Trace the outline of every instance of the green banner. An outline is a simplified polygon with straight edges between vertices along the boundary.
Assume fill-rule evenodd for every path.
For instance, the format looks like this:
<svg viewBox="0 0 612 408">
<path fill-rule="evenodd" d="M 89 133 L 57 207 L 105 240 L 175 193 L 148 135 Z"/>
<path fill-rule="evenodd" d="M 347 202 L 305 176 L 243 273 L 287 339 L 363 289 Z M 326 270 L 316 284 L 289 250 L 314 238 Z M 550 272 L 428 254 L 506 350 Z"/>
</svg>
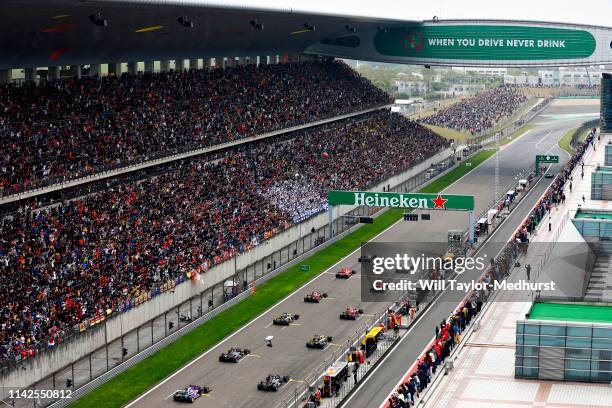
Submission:
<svg viewBox="0 0 612 408">
<path fill-rule="evenodd" d="M 380 54 L 388 56 L 430 59 L 485 60 L 534 60 L 575 59 L 591 57 L 597 47 L 594 36 L 585 30 L 515 25 L 435 25 L 390 29 L 386 31 L 382 30 L 376 33 L 374 39 L 374 46 Z"/>
<path fill-rule="evenodd" d="M 414 209 L 438 209 L 461 210 L 474 210 L 474 196 L 470 195 L 436 194 L 407 193 L 379 192 L 339 191 L 328 191 L 328 203 L 331 205 L 362 205 L 372 207 L 390 207 Z"/>
<path fill-rule="evenodd" d="M 537 154 L 536 159 L 539 163 L 559 163 L 559 156 L 557 155 L 538 155 Z"/>
</svg>

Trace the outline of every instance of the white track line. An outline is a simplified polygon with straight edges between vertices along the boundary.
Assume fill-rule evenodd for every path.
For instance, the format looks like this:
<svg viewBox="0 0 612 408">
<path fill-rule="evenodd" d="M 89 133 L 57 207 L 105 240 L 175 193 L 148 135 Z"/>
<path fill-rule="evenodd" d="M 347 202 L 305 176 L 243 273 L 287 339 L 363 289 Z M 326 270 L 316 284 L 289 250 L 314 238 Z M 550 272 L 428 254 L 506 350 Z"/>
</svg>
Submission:
<svg viewBox="0 0 612 408">
<path fill-rule="evenodd" d="M 339 264 L 362 249 L 359 247 L 341 259 L 325 271 L 317 275 L 312 279 L 288 295 L 280 301 L 236 331 L 223 339 L 218 343 L 202 354 L 194 359 L 190 362 L 176 371 L 135 399 L 126 405 L 125 408 L 131 407 L 152 392 L 163 385 L 214 350 L 217 347 L 241 332 L 260 319 L 268 312 L 284 302 L 324 275 L 327 272 L 334 269 Z M 477 166 L 446 187 L 442 192 L 446 191 L 449 188 L 460 181 L 486 162 L 492 159 L 496 155 L 493 155 L 482 162 Z M 403 222 L 403 219 L 400 219 L 368 241 L 370 242 L 375 240 L 388 231 L 393 228 L 399 223 Z"/>
<path fill-rule="evenodd" d="M 156 385 L 125 406 L 127 408 L 133 405 L 161 386 L 186 369 L 207 355 L 217 347 L 241 332 L 260 319 L 268 312 L 296 294 L 325 274 L 325 272 L 319 274 L 309 281 L 288 295 L 265 312 L 261 314 L 233 333 L 223 339 L 218 343 L 202 354 L 194 359 L 186 365 L 176 371 Z M 329 271 L 337 267 L 337 265 L 341 263 L 362 249 L 359 247 L 341 259 L 325 271 Z M 375 240 L 397 224 L 404 220 L 400 219 L 371 239 L 371 241 Z M 286 326 L 281 329 L 281 330 L 286 328 Z"/>
<path fill-rule="evenodd" d="M 393 387 L 391 391 L 383 401 L 379 407 L 379 408 L 383 408 L 387 406 L 388 399 L 393 393 L 405 379 L 408 374 L 412 370 L 416 363 L 415 361 L 409 368 L 401 377 L 397 384 Z M 512 237 L 519 229 L 524 223 L 527 219 L 532 210 L 527 212 L 527 216 L 523 218 L 523 220 L 519 222 L 518 226 L 510 236 Z M 418 354 L 417 361 L 424 354 L 426 350 L 430 348 L 435 338 L 432 339 L 425 347 L 422 352 Z M 533 192 L 535 188 L 544 178 L 542 177 L 533 187 L 523 199 L 525 199 Z M 499 226 L 487 240 L 488 242 L 501 228 Z M 357 392 L 361 386 L 350 395 L 349 401 Z M 546 193 L 548 189 L 547 188 L 536 202 L 540 200 Z M 382 364 L 391 353 L 390 353 L 380 362 L 381 366 Z M 440 295 L 432 304 L 436 303 L 441 297 Z M 362 385 L 366 383 L 368 379 L 362 383 Z M 400 343 L 403 339 L 402 337 Z M 453 313 L 451 312 L 449 315 Z M 375 369 L 379 367 L 377 366 Z"/>
<path fill-rule="evenodd" d="M 368 373 L 368 378 L 360 383 L 360 384 L 352 393 L 349 398 L 342 402 L 342 406 L 350 406 L 348 404 L 351 400 L 368 381 L 368 379 L 373 377 L 374 373 L 382 366 L 383 366 L 385 361 L 392 355 L 394 350 L 406 339 L 412 330 L 419 326 L 420 322 L 415 323 L 410 328 L 393 347 L 393 350 L 385 355 L 382 360 L 378 361 L 372 371 Z M 421 312 L 419 316 L 425 316 L 428 310 L 436 304 L 442 297 L 441 295 L 432 302 Z M 389 395 L 391 395 L 401 382 L 413 366 L 410 366 L 409 370 L 401 376 L 400 382 L 394 387 Z M 497 232 L 502 229 L 498 227 L 487 239 L 489 242 Z M 429 342 L 422 352 L 418 354 L 419 358 L 428 347 L 430 343 Z M 386 397 L 382 405 L 383 406 L 386 402 L 388 397 Z"/>
</svg>

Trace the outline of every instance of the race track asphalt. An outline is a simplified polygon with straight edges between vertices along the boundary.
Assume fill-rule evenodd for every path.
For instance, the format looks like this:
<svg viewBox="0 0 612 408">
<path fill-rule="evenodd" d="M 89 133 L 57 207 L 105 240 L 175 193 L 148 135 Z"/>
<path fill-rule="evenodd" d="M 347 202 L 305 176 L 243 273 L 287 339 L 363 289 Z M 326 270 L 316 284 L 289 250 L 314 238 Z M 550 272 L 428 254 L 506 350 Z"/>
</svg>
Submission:
<svg viewBox="0 0 612 408">
<path fill-rule="evenodd" d="M 194 402 L 193 407 L 261 407 L 274 408 L 294 395 L 296 384 L 316 378 L 336 354 L 343 350 L 348 339 L 363 331 L 368 320 L 385 310 L 386 304 L 361 302 L 359 275 L 346 280 L 336 280 L 334 274 L 342 267 L 359 269 L 358 251 L 340 261 L 336 266 L 316 277 L 304 287 L 288 297 L 240 330 L 132 402 L 128 407 L 165 407 L 178 404 L 172 401 L 173 392 L 190 384 L 205 385 L 213 389 L 210 394 Z M 356 393 L 348 406 L 353 407 L 377 407 L 385 398 L 408 367 L 432 336 L 434 324 L 447 315 L 453 299 L 446 299 L 435 305 L 418 323 L 407 339 L 394 352 L 398 357 L 392 359 Z M 500 186 L 508 186 L 522 169 L 533 166 L 535 153 L 559 154 L 563 162 L 568 158 L 557 146 L 557 142 L 567 129 L 578 126 L 585 118 L 554 122 L 535 128 L 523 137 L 503 148 L 500 157 Z M 467 214 L 457 212 L 436 212 L 431 221 L 414 223 L 400 221 L 392 226 L 374 240 L 383 242 L 445 241 L 448 229 L 467 228 Z M 482 212 L 494 197 L 494 161 L 493 157 L 447 189 L 447 193 L 474 194 L 477 213 Z M 292 381 L 275 393 L 258 392 L 255 385 L 269 373 L 291 376 Z M 254 354 L 235 364 L 220 363 L 217 356 L 231 347 L 247 347 Z M 314 333 L 333 337 L 332 345 L 323 351 L 306 349 L 304 344 Z M 272 318 L 284 312 L 299 313 L 300 317 L 296 325 L 285 327 L 271 326 Z M 348 306 L 359 306 L 365 310 L 365 316 L 355 322 L 339 320 L 338 314 Z M 325 292 L 330 296 L 319 304 L 307 304 L 303 302 L 304 295 L 314 290 Z M 550 181 L 544 178 L 530 198 L 538 197 Z M 273 348 L 264 346 L 264 337 L 274 335 Z M 571 112 L 572 107 L 553 107 L 555 113 Z M 505 233 L 510 234 L 516 226 L 507 225 Z M 501 229 L 497 241 L 505 238 Z"/>
<path fill-rule="evenodd" d="M 434 328 L 442 319 L 446 319 L 453 308 L 458 305 L 463 296 L 459 291 L 446 291 L 438 300 L 414 326 L 393 351 L 389 353 L 383 365 L 372 375 L 352 394 L 345 401 L 342 407 L 359 408 L 378 408 L 387 398 L 412 364 L 422 353 L 434 336 Z M 504 163 L 502 173 L 512 172 L 512 163 L 522 163 L 526 160 L 532 161 L 535 154 L 547 153 L 560 155 L 561 164 L 568 160 L 568 154 L 558 147 L 558 141 L 568 130 L 576 127 L 589 118 L 569 119 L 563 116 L 553 120 L 548 115 L 567 115 L 565 114 L 596 112 L 599 106 L 584 107 L 552 105 L 533 121 L 540 124 L 526 135 L 503 150 L 500 163 Z M 537 201 L 552 180 L 544 178 L 515 210 L 510 219 L 499 228 L 494 238 L 483 247 L 482 252 L 496 254 L 514 232 L 517 226 Z M 492 174 L 493 170 L 491 166 L 494 160 L 488 160 L 473 174 Z M 457 280 L 463 282 L 477 278 L 477 274 L 467 272 Z M 455 185 L 458 191 L 469 192 L 468 188 L 461 190 L 462 185 Z M 556 173 L 557 164 L 550 169 Z"/>
</svg>

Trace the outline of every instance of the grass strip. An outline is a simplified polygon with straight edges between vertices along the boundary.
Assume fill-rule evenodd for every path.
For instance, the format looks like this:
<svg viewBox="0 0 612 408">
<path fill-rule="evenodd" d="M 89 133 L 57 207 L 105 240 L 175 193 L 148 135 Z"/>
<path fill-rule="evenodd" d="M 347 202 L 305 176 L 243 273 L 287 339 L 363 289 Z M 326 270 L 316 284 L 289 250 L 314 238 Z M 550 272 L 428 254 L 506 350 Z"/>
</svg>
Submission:
<svg viewBox="0 0 612 408">
<path fill-rule="evenodd" d="M 566 151 L 571 155 L 575 154 L 576 149 L 571 145 L 571 141 L 573 136 L 578 129 L 579 128 L 574 128 L 567 131 L 562 138 L 558 141 L 559 146 Z M 577 145 L 579 145 L 587 136 L 591 129 L 587 128 L 588 129 L 584 129 L 577 139 Z"/>
<path fill-rule="evenodd" d="M 310 271 L 300 271 L 297 264 L 257 287 L 256 293 L 233 306 L 141 362 L 135 365 L 82 398 L 72 403 L 71 407 L 119 407 L 126 404 L 183 366 L 268 309 L 276 303 L 359 247 L 362 242 L 367 242 L 402 218 L 404 209 L 390 209 L 378 216 L 373 224 L 365 224 L 358 229 L 306 259 L 299 264 L 310 264 Z M 423 193 L 437 193 L 475 168 L 495 153 L 491 149 L 480 152 L 420 190 Z"/>
<path fill-rule="evenodd" d="M 559 141 L 558 144 L 561 148 L 568 152 L 571 156 L 572 155 L 574 150 L 570 145 L 572 137 L 576 131 L 577 127 L 572 129 L 568 130 Z"/>
</svg>

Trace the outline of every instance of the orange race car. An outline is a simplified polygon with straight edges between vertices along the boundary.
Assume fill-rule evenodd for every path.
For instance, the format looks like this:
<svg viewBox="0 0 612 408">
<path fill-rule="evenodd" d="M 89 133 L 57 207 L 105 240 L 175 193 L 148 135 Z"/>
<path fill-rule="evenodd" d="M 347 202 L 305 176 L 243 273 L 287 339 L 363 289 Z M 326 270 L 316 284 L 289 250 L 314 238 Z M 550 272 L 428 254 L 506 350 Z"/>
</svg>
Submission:
<svg viewBox="0 0 612 408">
<path fill-rule="evenodd" d="M 340 319 L 345 320 L 356 320 L 362 313 L 363 315 L 363 310 L 358 308 L 348 307 L 345 311 L 340 314 Z"/>
<path fill-rule="evenodd" d="M 326 298 L 328 297 L 327 293 L 323 293 L 318 291 L 314 291 L 310 294 L 307 294 L 304 298 L 304 302 L 311 303 L 319 303 L 321 299 Z"/>
<path fill-rule="evenodd" d="M 351 277 L 351 275 L 355 274 L 357 272 L 356 271 L 349 268 L 343 268 L 341 269 L 336 274 L 336 278 L 343 279 L 347 279 Z"/>
</svg>

